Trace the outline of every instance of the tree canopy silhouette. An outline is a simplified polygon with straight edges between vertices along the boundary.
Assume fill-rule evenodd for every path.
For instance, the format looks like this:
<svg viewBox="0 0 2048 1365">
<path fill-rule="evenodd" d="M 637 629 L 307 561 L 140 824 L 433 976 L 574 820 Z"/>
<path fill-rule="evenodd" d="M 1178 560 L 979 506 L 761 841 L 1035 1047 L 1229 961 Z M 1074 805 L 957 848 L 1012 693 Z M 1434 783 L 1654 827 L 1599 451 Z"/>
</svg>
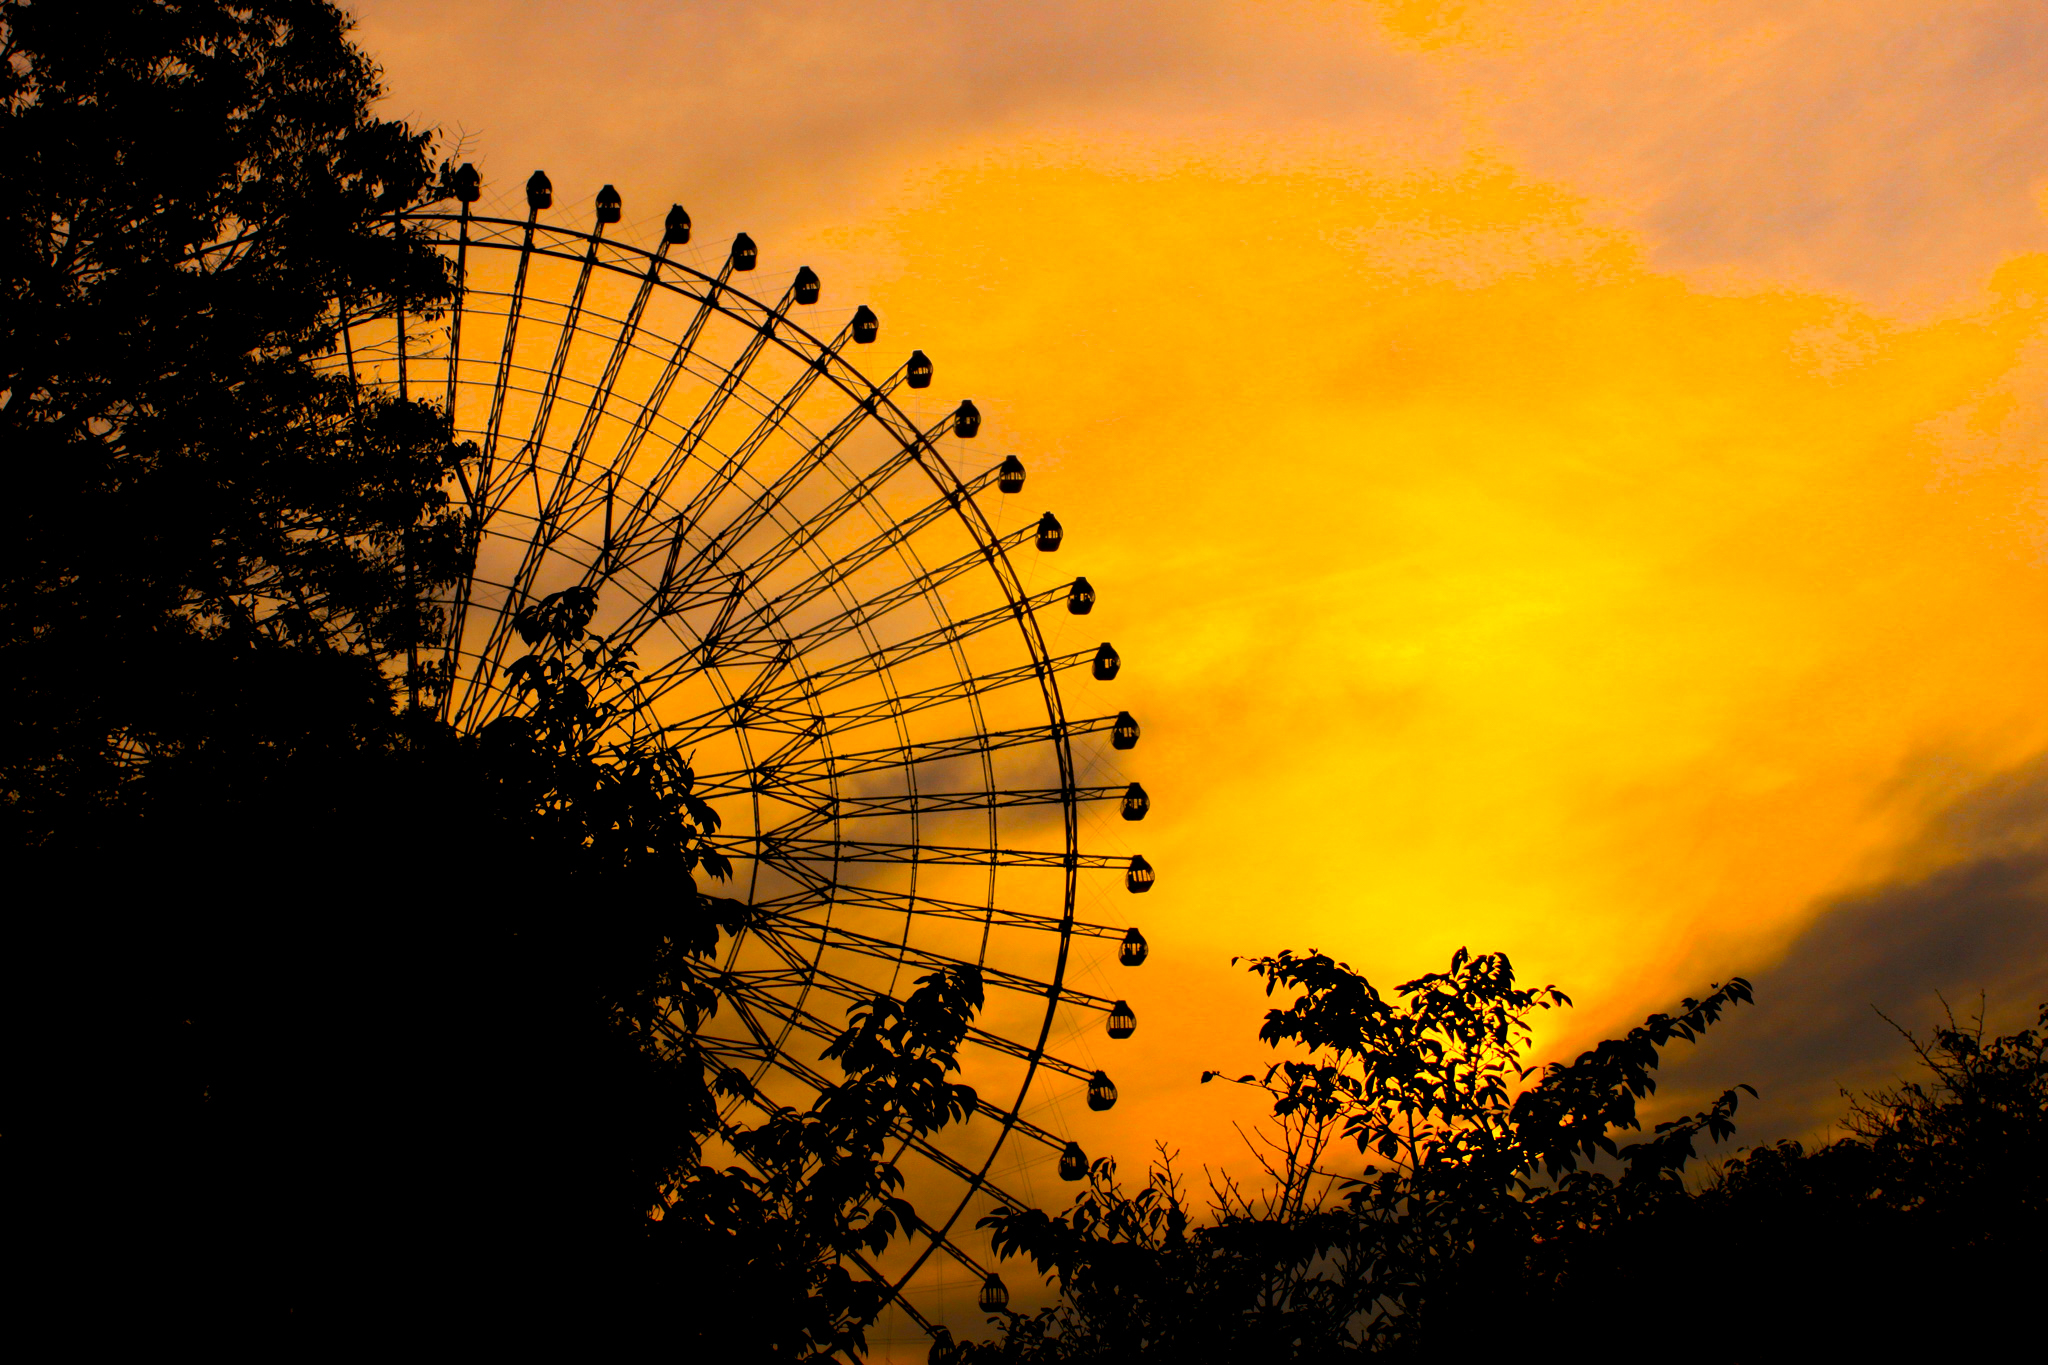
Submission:
<svg viewBox="0 0 2048 1365">
<path fill-rule="evenodd" d="M 388 662 L 429 634 L 425 592 L 451 577 L 462 552 L 462 529 L 447 513 L 443 482 L 464 456 L 431 406 L 357 388 L 322 360 L 339 347 L 343 317 L 435 309 L 452 293 L 444 263 L 390 215 L 428 195 L 434 179 L 426 136 L 370 114 L 376 76 L 333 7 L 319 3 L 10 3 L 0 18 L 0 436 L 17 476 L 0 516 L 0 662 L 10 706 L 0 754 L 0 807 L 22 845 L 90 847 L 151 767 L 205 768 L 211 748 L 290 754 L 318 729 L 378 724 L 388 708 Z"/>
<path fill-rule="evenodd" d="M 649 1211 L 709 1129 L 713 1102 L 700 1066 L 652 1035 L 668 1000 L 708 1004 L 698 966 L 743 908 L 697 894 L 695 873 L 725 870 L 703 839 L 715 822 L 681 769 L 593 746 L 590 698 L 577 684 L 591 604 L 550 600 L 525 619 L 524 704 L 484 736 L 460 737 L 401 704 L 437 680 L 409 657 L 441 628 L 433 601 L 470 552 L 446 491 L 471 457 L 436 406 L 353 383 L 344 364 L 350 319 L 430 314 L 452 295 L 444 261 L 394 215 L 439 193 L 429 137 L 372 113 L 378 80 L 339 10 L 318 0 L 6 2 L 0 15 L 0 439 L 18 484 L 0 511 L 0 805 L 17 888 L 43 888 L 5 943 L 11 1065 L 7 1177 L 18 1229 L 39 1228 L 38 1274 L 121 1285 L 115 1303 L 152 1320 L 260 1333 L 288 1320 L 307 1330 L 399 1312 L 431 1282 L 466 1292 L 644 1238 Z M 146 1198 L 152 1213 L 111 1235 L 79 1203 L 113 1182 Z"/>
<path fill-rule="evenodd" d="M 8 1126 L 10 1195 L 56 1211 L 37 1256 L 47 1274 L 108 1275 L 135 1306 L 225 1321 L 302 1297 L 327 1274 L 319 1253 L 266 1251 L 262 1228 L 287 1226 L 308 1182 L 346 1199 L 402 1168 L 387 1121 L 422 1086 L 419 1067 L 394 1067 L 395 1001 L 420 997 L 405 935 L 370 949 L 367 927 L 390 902 L 417 895 L 386 850 L 413 842 L 383 780 L 400 751 L 391 665 L 430 630 L 428 593 L 457 567 L 465 547 L 441 485 L 465 456 L 433 408 L 356 388 L 321 360 L 339 345 L 345 311 L 431 310 L 450 295 L 445 268 L 391 216 L 432 191 L 427 139 L 370 113 L 377 82 L 337 9 L 322 3 L 9 3 L 0 15 L 0 439 L 18 483 L 0 511 L 0 806 L 17 885 L 42 887 L 30 913 L 12 916 L 5 951 L 15 1086 Z M 158 1214 L 115 1238 L 76 1217 L 77 1201 L 120 1170 Z"/>
</svg>

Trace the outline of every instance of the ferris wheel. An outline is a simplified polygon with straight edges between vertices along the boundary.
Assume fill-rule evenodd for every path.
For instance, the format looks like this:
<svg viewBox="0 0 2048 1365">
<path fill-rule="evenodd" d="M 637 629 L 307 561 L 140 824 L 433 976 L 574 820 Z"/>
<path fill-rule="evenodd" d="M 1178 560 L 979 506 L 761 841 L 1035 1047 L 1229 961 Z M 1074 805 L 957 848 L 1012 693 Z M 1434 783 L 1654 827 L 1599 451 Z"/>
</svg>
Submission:
<svg viewBox="0 0 2048 1365">
<path fill-rule="evenodd" d="M 466 165 L 450 181 L 457 208 L 406 216 L 450 258 L 460 292 L 446 316 L 351 328 L 347 360 L 359 378 L 444 403 L 480 455 L 456 496 L 477 534 L 473 573 L 448 599 L 438 702 L 443 719 L 473 732 L 515 702 L 504 668 L 518 651 L 514 614 L 554 592 L 596 589 L 595 633 L 632 650 L 638 669 L 633 739 L 685 756 L 723 823 L 715 844 L 733 863 L 732 888 L 761 918 L 722 950 L 722 1007 L 695 1037 L 715 1059 L 748 1075 L 759 1101 L 802 1106 L 828 1081 L 816 1060 L 852 1004 L 954 963 L 979 967 L 989 996 L 963 1055 L 963 1077 L 980 1096 L 975 1120 L 926 1137 L 903 1133 L 895 1155 L 921 1222 L 909 1240 L 859 1264 L 922 1329 L 936 1330 L 942 1279 L 997 1293 L 973 1224 L 978 1210 L 1027 1202 L 1003 1184 L 1004 1171 L 1083 1178 L 1086 1133 L 1061 1131 L 1063 1114 L 1111 1108 L 1118 1091 L 1104 1066 L 1059 1055 L 1131 1036 L 1137 1020 L 1126 1000 L 1076 985 L 1145 962 L 1148 944 L 1115 898 L 1151 889 L 1155 872 L 1140 854 L 1084 850 L 1083 827 L 1145 818 L 1149 796 L 1117 766 L 1140 728 L 1112 699 L 1121 661 L 1111 643 L 1073 637 L 1097 600 L 1088 580 L 1050 571 L 1064 534 L 1057 518 L 1013 509 L 1027 476 L 1019 458 L 974 459 L 982 419 L 971 400 L 914 418 L 935 368 L 918 350 L 877 381 L 854 362 L 880 335 L 874 311 L 823 309 L 818 275 L 800 267 L 772 302 L 733 283 L 756 268 L 757 244 L 741 232 L 713 265 L 677 206 L 651 250 L 614 240 L 622 198 L 605 186 L 588 231 L 545 222 L 553 191 L 544 173 L 526 183 L 524 217 L 478 215 L 479 176 Z"/>
</svg>

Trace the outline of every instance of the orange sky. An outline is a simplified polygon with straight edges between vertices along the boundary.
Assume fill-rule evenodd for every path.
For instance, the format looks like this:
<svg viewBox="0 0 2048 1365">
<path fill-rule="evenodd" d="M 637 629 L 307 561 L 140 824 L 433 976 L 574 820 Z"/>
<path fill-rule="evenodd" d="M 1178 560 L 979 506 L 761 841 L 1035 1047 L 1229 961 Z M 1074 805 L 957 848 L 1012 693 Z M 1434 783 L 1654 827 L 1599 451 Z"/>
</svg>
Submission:
<svg viewBox="0 0 2048 1365">
<path fill-rule="evenodd" d="M 1127 767 L 1155 797 L 1141 846 L 1162 877 L 1142 907 L 1154 961 L 1090 987 L 1130 997 L 1143 1023 L 1130 1043 L 1093 1042 L 1125 1096 L 1091 1148 L 1136 1158 L 1169 1133 L 1198 1161 L 1227 1159 L 1245 1103 L 1193 1085 L 1201 1067 L 1253 1061 L 1259 999 L 1230 956 L 1318 946 L 1389 982 L 1438 966 L 1455 945 L 1501 950 L 1579 999 L 1561 1045 L 1740 971 L 1761 988 L 1685 1086 L 1751 1080 L 1767 1093 L 1750 1137 L 1809 1131 L 1896 1054 L 1868 1003 L 1924 1021 L 1936 991 L 1990 990 L 2002 1021 L 2048 990 L 2044 752 L 2048 754 L 2048 512 L 2041 451 L 2048 382 L 2048 12 L 2033 0 L 1636 0 L 1290 3 L 434 3 L 358 0 L 362 42 L 388 67 L 389 112 L 464 138 L 493 206 L 542 165 L 566 208 L 613 181 L 641 240 L 680 198 L 712 250 L 742 227 L 760 240 L 765 274 L 816 266 L 830 302 L 875 304 L 895 348 L 929 351 L 943 392 L 982 407 L 985 451 L 1027 460 L 1029 515 L 1052 506 L 1068 529 L 1057 574 L 1087 573 L 1103 606 L 1055 635 L 1115 639 L 1126 664 L 1113 696 L 1147 727 Z"/>
</svg>

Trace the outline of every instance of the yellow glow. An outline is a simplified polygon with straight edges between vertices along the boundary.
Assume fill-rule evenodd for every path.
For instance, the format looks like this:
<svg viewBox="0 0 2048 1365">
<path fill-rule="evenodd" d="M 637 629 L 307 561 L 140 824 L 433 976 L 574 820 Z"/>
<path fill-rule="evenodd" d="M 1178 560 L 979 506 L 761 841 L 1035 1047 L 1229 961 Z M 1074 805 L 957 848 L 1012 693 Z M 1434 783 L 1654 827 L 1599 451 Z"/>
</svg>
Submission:
<svg viewBox="0 0 2048 1365">
<path fill-rule="evenodd" d="M 1104 597 L 1082 632 L 1106 632 L 1129 660 L 1125 677 L 1072 703 L 1082 713 L 1128 704 L 1148 728 L 1126 765 L 1158 802 L 1141 842 L 1162 878 L 1141 908 L 1160 951 L 1129 993 L 1142 1018 L 1167 1024 L 1119 1047 L 1129 1148 L 1185 1122 L 1194 1070 L 1251 1053 L 1252 998 L 1227 965 L 1230 954 L 1319 945 L 1387 978 L 1435 967 L 1456 944 L 1509 949 L 1530 976 L 1569 984 L 1587 1029 L 1638 1014 L 1705 980 L 1763 966 L 1826 895 L 1874 874 L 1958 786 L 2021 761 L 2048 743 L 2037 696 L 2048 660 L 2039 536 L 2036 379 L 2020 368 L 2041 334 L 2048 257 L 2012 259 L 1969 313 L 1908 328 L 1833 299 L 1787 291 L 1709 293 L 1647 268 L 1628 234 L 1589 226 L 1570 196 L 1478 159 L 1448 171 L 1352 175 L 1210 160 L 1123 170 L 1109 149 L 1077 147 L 969 161 L 839 247 L 876 265 L 874 292 L 940 363 L 939 393 L 971 393 L 989 416 L 988 439 L 1032 461 L 1023 515 L 1051 505 L 1069 529 L 1058 572 L 1086 572 Z"/>
</svg>

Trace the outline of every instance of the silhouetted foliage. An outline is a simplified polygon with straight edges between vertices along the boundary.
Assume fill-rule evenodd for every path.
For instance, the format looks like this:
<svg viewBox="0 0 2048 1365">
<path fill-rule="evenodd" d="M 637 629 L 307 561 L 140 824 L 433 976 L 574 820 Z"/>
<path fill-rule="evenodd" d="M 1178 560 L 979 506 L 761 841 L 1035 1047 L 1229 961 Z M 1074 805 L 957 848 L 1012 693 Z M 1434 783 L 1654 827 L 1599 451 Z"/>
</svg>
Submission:
<svg viewBox="0 0 2048 1365">
<path fill-rule="evenodd" d="M 886 1152 L 906 1134 L 924 1136 L 970 1117 L 977 1099 L 972 1088 L 950 1080 L 970 1021 L 983 1002 L 982 981 L 973 968 L 955 968 L 922 977 L 903 1003 L 880 995 L 850 1009 L 850 1025 L 822 1053 L 845 1073 L 845 1081 L 823 1089 L 805 1112 L 765 1102 L 736 1071 L 720 1075 L 720 1091 L 764 1106 L 762 1122 L 729 1126 L 725 1142 L 753 1168 L 734 1165 L 685 1171 L 665 1190 L 661 1217 L 651 1228 L 653 1274 L 667 1274 L 714 1310 L 678 1325 L 675 1339 L 742 1355 L 804 1360 L 865 1351 L 865 1332 L 887 1300 L 882 1283 L 848 1269 L 919 1225 L 915 1211 L 901 1195 L 903 1177 Z"/>
<path fill-rule="evenodd" d="M 1555 988 L 1521 989 L 1505 956 L 1458 951 L 1447 970 L 1404 983 L 1390 1000 L 1353 970 L 1323 955 L 1284 953 L 1249 964 L 1272 991 L 1297 990 L 1290 1005 L 1269 1011 L 1259 1036 L 1271 1045 L 1298 1044 L 1308 1055 L 1237 1079 L 1268 1091 L 1281 1136 L 1272 1140 L 1274 1189 L 1259 1208 L 1227 1180 L 1213 1188 L 1214 1225 L 1193 1229 L 1169 1165 L 1156 1166 L 1146 1190 L 1126 1198 L 1100 1163 L 1088 1190 L 1066 1215 L 1000 1209 L 987 1217 L 999 1254 L 1023 1254 L 1060 1281 L 1062 1302 L 1030 1319 L 1012 1319 L 1000 1346 L 954 1348 L 953 1359 L 1124 1359 L 1134 1357 L 1319 1359 L 1355 1351 L 1466 1351 L 1490 1342 L 1516 1309 L 1501 1290 L 1531 1275 L 1541 1249 L 1578 1224 L 1589 1198 L 1635 1206 L 1673 1189 L 1701 1131 L 1725 1137 L 1736 1094 L 1625 1147 L 1614 1134 L 1637 1129 L 1636 1102 L 1654 1090 L 1659 1051 L 1675 1038 L 1692 1039 L 1750 991 L 1740 979 L 1539 1076 L 1521 1063 L 1533 1012 L 1569 1002 Z M 1334 1202 L 1315 1193 L 1324 1151 L 1339 1138 L 1372 1160 Z M 1597 1155 L 1619 1158 L 1619 1178 L 1584 1168 Z"/>
<path fill-rule="evenodd" d="M 1631 1260 L 1651 1238 L 1699 1237 L 1743 1245 L 1749 1254 L 1725 1259 L 1701 1277 L 1700 1289 L 1731 1308 L 1785 1353 L 1853 1350 L 1900 1358 L 1975 1345 L 2005 1346 L 2036 1331 L 2039 1288 L 2048 1259 L 2048 1003 L 2035 1027 L 1986 1041 L 1981 1022 L 1965 1027 L 1951 1015 L 1925 1042 L 1902 1030 L 1925 1075 L 1852 1099 L 1843 1123 L 1848 1135 L 1808 1151 L 1795 1141 L 1780 1142 L 1731 1159 L 1699 1193 L 1656 1227 L 1635 1229 L 1563 1278 L 1560 1308 L 1582 1318 L 1595 1281 L 1641 1286 L 1644 1277 Z"/>
<path fill-rule="evenodd" d="M 1271 1184 L 1259 1195 L 1212 1176 L 1208 1224 L 1193 1226 L 1183 1185 L 1163 1151 L 1141 1192 L 1126 1194 L 1106 1160 L 1068 1212 L 1000 1210 L 985 1219 L 1001 1255 L 1024 1255 L 1058 1284 L 1059 1301 L 1034 1315 L 1005 1314 L 994 1343 L 938 1342 L 934 1362 L 1274 1359 L 1584 1353 L 1711 1333 L 1727 1359 L 1768 1360 L 1851 1345 L 1880 1354 L 1986 1340 L 2020 1329 L 2039 1272 L 2048 1120 L 2048 1028 L 1991 1040 L 1952 1021 L 1915 1049 L 1933 1076 L 1855 1101 L 1846 1138 L 1809 1153 L 1787 1142 L 1729 1160 L 1696 1191 L 1680 1180 L 1702 1137 L 1729 1138 L 1739 1091 L 1626 1144 L 1665 1045 L 1693 1038 L 1751 992 L 1741 979 L 1539 1074 L 1521 1065 L 1531 1011 L 1567 1002 L 1554 988 L 1518 989 L 1505 957 L 1460 952 L 1445 971 L 1405 983 L 1390 1001 L 1353 971 L 1319 954 L 1256 959 L 1251 970 L 1297 997 L 1268 1013 L 1260 1037 L 1310 1054 L 1237 1079 L 1271 1094 L 1276 1125 L 1256 1148 Z M 1354 1147 L 1370 1164 L 1347 1179 L 1323 1159 L 1336 1142 Z"/>
</svg>

